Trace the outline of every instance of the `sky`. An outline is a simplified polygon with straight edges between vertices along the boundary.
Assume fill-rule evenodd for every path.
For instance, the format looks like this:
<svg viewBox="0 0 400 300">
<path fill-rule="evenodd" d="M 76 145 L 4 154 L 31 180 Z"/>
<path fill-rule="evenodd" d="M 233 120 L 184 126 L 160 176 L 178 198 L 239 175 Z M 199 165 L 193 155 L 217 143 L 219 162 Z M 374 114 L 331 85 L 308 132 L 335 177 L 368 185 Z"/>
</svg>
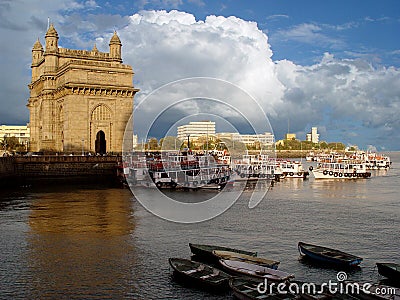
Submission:
<svg viewBox="0 0 400 300">
<path fill-rule="evenodd" d="M 29 114 L 26 104 L 29 97 L 28 85 L 31 80 L 31 50 L 37 38 L 43 45 L 49 19 L 60 35 L 59 47 L 92 50 L 94 43 L 100 51 L 108 52 L 108 43 L 115 29 L 123 43 L 122 56 L 124 63 L 132 66 L 135 73 L 133 83 L 140 91 L 135 97 L 135 104 L 146 103 L 148 96 L 158 89 L 169 95 L 172 82 L 192 78 L 214 78 L 213 91 L 209 88 L 206 96 L 224 99 L 228 106 L 192 101 L 173 106 L 158 123 L 159 132 L 164 132 L 178 121 L 188 121 L 187 111 L 201 119 L 212 115 L 222 123 L 235 119 L 234 113 L 226 107 L 235 108 L 260 130 L 271 129 L 278 141 L 289 130 L 303 140 L 313 125 L 318 127 L 321 140 L 356 145 L 363 149 L 400 150 L 400 2 L 396 0 L 337 0 L 333 1 L 305 0 L 259 0 L 249 1 L 227 0 L 117 0 L 113 1 L 99 0 L 0 0 L 0 35 L 2 39 L 0 61 L 0 124 L 12 125 L 29 123 Z M 160 96 L 156 105 L 142 105 L 142 116 L 160 114 L 159 110 L 174 98 Z M 237 131 L 244 133 L 248 128 L 239 121 L 234 126 Z M 196 95 L 195 90 L 187 90 L 178 97 Z M 240 98 L 241 93 L 237 90 L 245 91 L 247 96 Z M 261 110 L 265 112 L 265 118 L 258 115 Z"/>
</svg>

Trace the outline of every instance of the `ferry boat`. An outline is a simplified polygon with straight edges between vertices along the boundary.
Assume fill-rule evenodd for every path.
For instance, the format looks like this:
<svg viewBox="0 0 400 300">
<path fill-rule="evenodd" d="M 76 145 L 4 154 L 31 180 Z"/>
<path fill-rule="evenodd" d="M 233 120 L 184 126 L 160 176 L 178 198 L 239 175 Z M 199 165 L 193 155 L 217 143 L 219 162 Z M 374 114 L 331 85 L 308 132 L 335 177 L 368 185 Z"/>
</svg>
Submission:
<svg viewBox="0 0 400 300">
<path fill-rule="evenodd" d="M 268 155 L 264 154 L 254 155 L 246 154 L 240 159 L 231 159 L 232 179 L 236 181 L 241 181 L 264 180 L 272 180 L 279 176 L 275 171 L 275 160 L 270 159 Z"/>
<path fill-rule="evenodd" d="M 389 156 L 383 154 L 371 153 L 367 153 L 365 159 L 366 165 L 368 170 L 385 170 L 389 169 L 391 165 L 391 161 Z"/>
<path fill-rule="evenodd" d="M 167 188 L 175 188 L 179 187 L 187 189 L 210 188 L 220 189 L 226 184 L 230 177 L 230 172 L 229 165 L 225 164 L 220 164 L 216 162 L 213 156 L 209 155 L 194 155 L 187 153 L 181 155 L 177 154 L 167 155 L 161 158 L 157 158 L 153 160 L 147 160 L 147 166 L 149 175 L 152 180 L 158 189 Z"/>
<path fill-rule="evenodd" d="M 312 172 L 316 180 L 317 179 L 358 179 L 367 178 L 371 177 L 371 173 L 367 171 L 366 163 L 361 161 L 341 160 L 337 160 L 335 161 L 331 161 L 319 162 L 315 170 L 312 166 L 309 168 Z"/>
<path fill-rule="evenodd" d="M 284 178 L 301 178 L 306 179 L 309 174 L 310 173 L 306 170 L 305 170 L 301 162 L 297 161 L 287 161 L 283 160 L 285 161 L 277 161 L 277 167 L 282 175 L 279 177 Z"/>
</svg>

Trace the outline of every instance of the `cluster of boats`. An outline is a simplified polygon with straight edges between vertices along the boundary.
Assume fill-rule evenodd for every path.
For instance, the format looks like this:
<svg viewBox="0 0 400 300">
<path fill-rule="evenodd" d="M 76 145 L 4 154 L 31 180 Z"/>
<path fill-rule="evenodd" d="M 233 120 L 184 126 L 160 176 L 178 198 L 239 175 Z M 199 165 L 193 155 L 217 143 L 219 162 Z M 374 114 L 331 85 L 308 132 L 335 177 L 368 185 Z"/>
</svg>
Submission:
<svg viewBox="0 0 400 300">
<path fill-rule="evenodd" d="M 400 300 L 400 289 L 394 287 L 370 284 L 370 293 L 357 291 L 352 294 L 334 293 L 320 286 L 312 291 L 302 291 L 295 292 L 289 288 L 293 283 L 310 285 L 294 280 L 295 276 L 293 274 L 278 270 L 279 261 L 258 257 L 256 252 L 220 246 L 188 243 L 193 255 L 191 259 L 179 258 L 169 258 L 169 263 L 173 270 L 174 278 L 181 283 L 213 292 L 225 292 L 230 289 L 235 298 L 247 300 L 260 299 L 306 299 L 310 300 L 325 299 L 381 299 Z M 319 264 L 344 270 L 358 266 L 362 262 L 362 258 L 342 251 L 321 246 L 299 242 L 298 247 L 301 256 Z M 381 275 L 388 278 L 394 283 L 400 283 L 400 264 L 390 263 L 377 263 L 378 271 Z M 392 291 L 385 295 L 372 293 L 378 288 Z M 278 285 L 280 289 L 276 290 Z"/>
<path fill-rule="evenodd" d="M 371 170 L 388 170 L 391 165 L 390 157 L 382 154 L 357 152 L 350 155 L 335 153 L 321 154 L 306 158 L 316 162 L 316 166 L 311 166 L 306 171 L 301 161 L 278 159 L 262 153 L 257 155 L 247 153 L 239 158 L 232 158 L 226 151 L 213 151 L 199 154 L 189 152 L 177 153 L 134 153 L 124 156 L 123 167 L 123 179 L 129 184 L 139 184 L 149 186 L 153 184 L 158 188 L 211 189 L 221 189 L 227 184 L 233 184 L 237 182 L 265 181 L 271 183 L 285 179 L 295 178 L 306 179 L 312 173 L 315 179 L 365 179 L 371 177 Z"/>
<path fill-rule="evenodd" d="M 279 160 L 270 157 L 266 154 L 252 155 L 247 153 L 239 159 L 231 158 L 229 154 L 216 152 L 208 153 L 196 154 L 189 152 L 182 153 L 141 153 L 128 155 L 124 157 L 123 168 L 123 173 L 126 181 L 130 184 L 137 184 L 148 185 L 152 182 L 158 189 L 167 188 L 182 188 L 189 189 L 210 188 L 221 189 L 228 183 L 258 181 L 279 181 L 286 178 L 306 178 L 310 174 L 299 161 Z"/>
</svg>

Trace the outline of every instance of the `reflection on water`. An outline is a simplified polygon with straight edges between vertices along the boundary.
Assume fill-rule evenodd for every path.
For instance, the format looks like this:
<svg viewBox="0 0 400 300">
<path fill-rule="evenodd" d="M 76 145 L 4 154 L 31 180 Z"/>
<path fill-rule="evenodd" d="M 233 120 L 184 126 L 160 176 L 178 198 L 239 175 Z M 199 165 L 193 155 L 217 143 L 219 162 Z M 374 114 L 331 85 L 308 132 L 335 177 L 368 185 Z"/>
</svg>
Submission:
<svg viewBox="0 0 400 300">
<path fill-rule="evenodd" d="M 87 234 L 120 235 L 128 234 L 134 229 L 133 214 L 131 206 L 131 202 L 126 199 L 127 190 L 113 189 L 90 190 L 83 190 L 48 193 L 37 195 L 37 199 L 32 205 L 29 217 L 29 225 L 33 232 L 38 233 L 60 233 L 69 235 L 83 233 Z"/>
<path fill-rule="evenodd" d="M 380 172 L 368 180 L 344 181 L 315 181 L 312 177 L 308 180 L 286 179 L 273 185 L 257 207 L 249 210 L 248 203 L 253 190 L 246 187 L 236 203 L 224 213 L 210 221 L 194 224 L 177 224 L 160 219 L 147 212 L 133 197 L 129 190 L 99 188 L 47 188 L 46 192 L 27 189 L 0 195 L 0 298 L 13 299 L 88 299 L 102 298 L 115 299 L 232 299 L 230 295 L 212 296 L 200 290 L 184 288 L 172 281 L 167 257 L 190 257 L 189 242 L 217 244 L 257 251 L 261 256 L 281 261 L 280 270 L 296 274 L 297 280 L 323 282 L 336 279 L 337 270 L 322 268 L 299 261 L 297 246 L 298 240 L 337 248 L 364 257 L 361 268 L 348 274 L 350 279 L 377 282 L 381 279 L 374 268 L 376 261 L 396 261 L 400 255 L 400 217 L 400 206 L 398 192 L 400 181 L 400 156 L 396 156 L 392 169 L 385 173 Z M 185 193 L 177 191 L 167 191 L 183 201 L 196 202 L 219 193 L 214 191 Z"/>
<path fill-rule="evenodd" d="M 131 202 L 128 190 L 110 189 L 98 190 L 86 189 L 80 190 L 36 194 L 36 199 L 32 204 L 29 219 L 30 232 L 28 236 L 27 255 L 28 267 L 31 273 L 30 287 L 28 297 L 32 299 L 55 298 L 86 298 L 90 296 L 121 298 L 129 292 L 126 282 L 130 280 L 133 266 L 136 262 L 134 246 L 128 237 L 135 227 Z"/>
</svg>

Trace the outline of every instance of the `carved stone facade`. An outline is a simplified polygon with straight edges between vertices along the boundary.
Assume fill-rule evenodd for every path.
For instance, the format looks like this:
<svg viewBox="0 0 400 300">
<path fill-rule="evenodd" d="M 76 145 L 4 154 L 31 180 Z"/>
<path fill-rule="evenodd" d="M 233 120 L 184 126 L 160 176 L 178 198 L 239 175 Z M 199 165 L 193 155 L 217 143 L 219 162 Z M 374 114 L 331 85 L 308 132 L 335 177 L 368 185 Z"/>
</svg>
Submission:
<svg viewBox="0 0 400 300">
<path fill-rule="evenodd" d="M 45 36 L 46 43 L 45 51 L 38 38 L 32 49 L 32 80 L 29 85 L 30 97 L 27 105 L 30 111 L 30 126 L 31 132 L 30 151 L 78 152 L 83 151 L 96 153 L 121 152 L 125 127 L 132 113 L 134 95 L 138 90 L 133 87 L 133 71 L 131 67 L 122 63 L 121 52 L 121 41 L 115 32 L 109 43 L 110 53 L 99 52 L 95 45 L 91 51 L 66 49 L 58 47 L 58 34 L 51 24 Z"/>
</svg>

